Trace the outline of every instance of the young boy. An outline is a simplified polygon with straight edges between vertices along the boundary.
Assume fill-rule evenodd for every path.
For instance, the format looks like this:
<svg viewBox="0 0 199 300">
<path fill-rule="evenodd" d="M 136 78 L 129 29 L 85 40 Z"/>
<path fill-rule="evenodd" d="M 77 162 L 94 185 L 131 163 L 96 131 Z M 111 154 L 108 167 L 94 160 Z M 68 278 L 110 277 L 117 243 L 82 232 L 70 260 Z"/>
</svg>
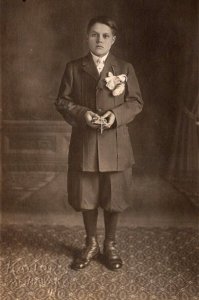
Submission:
<svg viewBox="0 0 199 300">
<path fill-rule="evenodd" d="M 110 50 L 116 39 L 117 27 L 115 22 L 108 17 L 102 16 L 90 19 L 87 29 L 87 38 L 89 50 L 89 55 L 68 63 L 62 80 L 56 104 L 57 109 L 68 123 L 72 125 L 72 132 L 69 151 L 68 167 L 68 201 L 75 210 L 82 212 L 86 235 L 86 247 L 74 261 L 72 267 L 77 270 L 87 267 L 91 261 L 99 255 L 100 249 L 97 239 L 96 229 L 97 225 L 98 210 L 100 206 L 104 211 L 105 237 L 103 250 L 106 266 L 113 271 L 122 267 L 123 263 L 116 246 L 116 230 L 119 213 L 128 207 L 127 196 L 131 181 L 131 168 L 134 161 L 127 124 L 133 120 L 137 114 L 141 112 L 143 105 L 138 82 L 132 65 L 113 56 Z"/>
</svg>

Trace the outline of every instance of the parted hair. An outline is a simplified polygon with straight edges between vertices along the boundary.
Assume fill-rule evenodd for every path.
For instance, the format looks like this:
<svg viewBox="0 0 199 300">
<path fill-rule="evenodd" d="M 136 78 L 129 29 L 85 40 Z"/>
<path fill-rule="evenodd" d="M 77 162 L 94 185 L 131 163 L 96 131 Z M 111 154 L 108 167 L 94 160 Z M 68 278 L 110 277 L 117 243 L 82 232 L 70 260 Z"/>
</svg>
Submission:
<svg viewBox="0 0 199 300">
<path fill-rule="evenodd" d="M 110 27 L 114 36 L 116 36 L 118 29 L 116 22 L 114 20 L 107 16 L 99 16 L 92 18 L 89 22 L 87 26 L 87 32 L 88 34 L 91 28 L 94 24 L 99 23 L 104 24 Z"/>
</svg>

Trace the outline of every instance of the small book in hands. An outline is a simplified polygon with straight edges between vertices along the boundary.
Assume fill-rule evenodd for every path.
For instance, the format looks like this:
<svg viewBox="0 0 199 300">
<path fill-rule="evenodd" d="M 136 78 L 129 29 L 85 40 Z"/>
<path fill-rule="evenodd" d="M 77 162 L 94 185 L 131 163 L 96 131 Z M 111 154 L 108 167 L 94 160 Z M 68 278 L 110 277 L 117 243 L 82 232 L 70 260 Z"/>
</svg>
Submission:
<svg viewBox="0 0 199 300">
<path fill-rule="evenodd" d="M 100 133 L 102 134 L 104 130 L 104 126 L 108 123 L 107 122 L 106 118 L 104 118 L 99 116 L 97 117 L 98 116 L 94 117 L 93 116 L 92 123 L 96 125 L 100 125 Z"/>
</svg>

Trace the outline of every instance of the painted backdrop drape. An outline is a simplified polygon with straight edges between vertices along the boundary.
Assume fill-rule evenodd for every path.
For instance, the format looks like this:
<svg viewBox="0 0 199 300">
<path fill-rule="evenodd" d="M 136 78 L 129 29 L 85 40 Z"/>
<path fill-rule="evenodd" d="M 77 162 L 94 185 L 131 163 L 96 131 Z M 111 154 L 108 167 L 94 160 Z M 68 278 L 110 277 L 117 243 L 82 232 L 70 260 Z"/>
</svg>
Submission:
<svg viewBox="0 0 199 300">
<path fill-rule="evenodd" d="M 173 150 L 171 154 L 168 177 L 180 191 L 184 192 L 199 208 L 199 107 L 198 84 L 198 60 L 197 47 L 194 47 L 194 43 L 188 44 L 185 46 L 187 47 L 181 69 L 182 75 L 182 79 L 178 86 L 178 105 L 179 109 L 175 133 L 174 132 Z"/>
</svg>

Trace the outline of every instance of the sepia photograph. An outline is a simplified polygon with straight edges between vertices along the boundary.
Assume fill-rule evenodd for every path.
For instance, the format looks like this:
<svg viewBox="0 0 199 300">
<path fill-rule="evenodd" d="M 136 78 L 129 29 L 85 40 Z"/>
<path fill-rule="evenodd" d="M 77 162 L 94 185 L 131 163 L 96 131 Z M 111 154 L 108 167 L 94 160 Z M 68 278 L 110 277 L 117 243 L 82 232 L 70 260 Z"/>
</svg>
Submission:
<svg viewBox="0 0 199 300">
<path fill-rule="evenodd" d="M 1 180 L 0 191 L 1 200 L 0 211 L 0 299 L 5 300 L 199 300 L 199 294 L 199 83 L 198 55 L 199 51 L 199 4 L 197 0 L 0 0 L 1 24 L 1 89 L 0 112 L 1 140 L 0 147 L 1 161 L 0 176 Z"/>
</svg>

